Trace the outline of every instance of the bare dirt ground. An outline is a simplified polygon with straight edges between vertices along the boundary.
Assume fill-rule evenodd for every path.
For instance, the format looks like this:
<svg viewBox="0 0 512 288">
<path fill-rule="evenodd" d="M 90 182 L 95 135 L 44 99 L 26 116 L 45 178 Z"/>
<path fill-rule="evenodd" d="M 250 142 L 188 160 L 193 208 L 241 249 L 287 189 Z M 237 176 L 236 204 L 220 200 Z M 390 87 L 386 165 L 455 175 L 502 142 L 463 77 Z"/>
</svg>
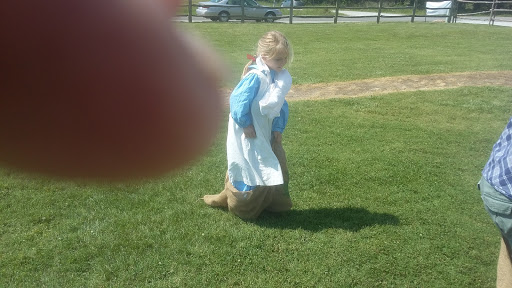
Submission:
<svg viewBox="0 0 512 288">
<path fill-rule="evenodd" d="M 507 86 L 512 87 L 512 71 L 499 71 L 497 72 L 475 72 L 444 74 L 405 76 L 397 77 L 390 77 L 333 83 L 297 85 L 293 85 L 287 97 L 288 101 L 299 100 L 309 100 L 335 98 L 345 98 L 385 94 L 395 92 L 400 92 L 422 90 L 429 90 L 455 88 L 466 86 Z"/>
<path fill-rule="evenodd" d="M 293 85 L 290 91 L 286 97 L 288 101 L 301 100 L 313 100 L 335 98 L 346 98 L 385 94 L 395 92 L 400 92 L 422 90 L 427 90 L 446 89 L 467 86 L 507 86 L 512 87 L 512 71 L 492 71 L 490 72 L 473 72 L 427 75 L 418 75 L 369 79 L 356 81 L 297 85 Z M 222 93 L 228 98 L 231 90 Z"/>
</svg>

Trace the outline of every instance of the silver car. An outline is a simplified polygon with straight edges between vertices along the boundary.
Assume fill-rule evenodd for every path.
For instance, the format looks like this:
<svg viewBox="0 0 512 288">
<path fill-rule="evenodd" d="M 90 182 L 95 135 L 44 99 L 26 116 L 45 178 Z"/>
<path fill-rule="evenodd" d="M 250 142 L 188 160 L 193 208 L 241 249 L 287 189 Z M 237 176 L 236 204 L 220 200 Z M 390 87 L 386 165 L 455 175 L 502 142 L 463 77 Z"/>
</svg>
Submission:
<svg viewBox="0 0 512 288">
<path fill-rule="evenodd" d="M 282 16 L 281 10 L 270 7 L 262 6 L 253 0 L 211 0 L 208 2 L 199 2 L 196 11 L 196 15 L 211 19 L 211 20 L 216 21 L 226 22 L 232 19 L 241 19 L 242 17 L 241 1 L 244 1 L 244 9 L 245 19 L 260 21 L 272 22 Z"/>
</svg>

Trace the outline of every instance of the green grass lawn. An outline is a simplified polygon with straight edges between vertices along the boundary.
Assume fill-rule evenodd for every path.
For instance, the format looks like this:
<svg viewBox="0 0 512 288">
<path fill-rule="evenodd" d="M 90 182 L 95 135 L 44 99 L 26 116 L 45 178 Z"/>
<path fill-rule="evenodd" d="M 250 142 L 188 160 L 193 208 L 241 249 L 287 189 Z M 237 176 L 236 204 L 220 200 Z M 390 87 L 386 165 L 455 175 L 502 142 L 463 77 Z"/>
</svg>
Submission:
<svg viewBox="0 0 512 288">
<path fill-rule="evenodd" d="M 362 98 L 291 102 L 289 123 L 283 139 L 291 175 L 290 190 L 294 204 L 293 211 L 281 214 L 264 213 L 258 220 L 246 222 L 222 210 L 209 208 L 199 200 L 202 195 L 221 192 L 226 168 L 224 124 L 215 143 L 204 156 L 189 167 L 164 178 L 137 183 L 98 185 L 51 180 L 0 169 L 0 287 L 494 287 L 496 259 L 499 247 L 499 236 L 482 205 L 475 185 L 491 149 L 511 114 L 512 89 L 500 87 L 475 87 L 432 91 L 409 92 Z M 194 29 L 211 39 L 236 64 L 244 64 L 246 51 L 266 28 L 280 28 L 293 40 L 297 56 L 290 70 L 298 83 L 341 81 L 369 77 L 479 70 L 510 70 L 510 56 L 499 52 L 510 45 L 510 30 L 493 27 L 467 29 L 464 25 L 375 25 L 245 25 L 229 24 L 193 25 Z M 412 35 L 415 43 L 425 31 L 428 26 L 432 35 L 439 28 L 458 56 L 429 59 L 444 68 L 439 69 L 421 56 L 432 50 L 443 51 L 431 37 L 415 45 L 417 52 L 394 52 L 390 47 Z M 369 43 L 376 43 L 381 52 L 405 53 L 418 64 L 415 68 L 399 62 L 401 73 L 387 57 L 379 75 L 375 73 L 374 57 L 363 57 L 364 47 L 377 50 Z M 327 38 L 337 41 L 348 55 L 338 54 L 345 63 L 353 56 L 360 70 L 349 76 L 346 65 L 340 65 L 342 73 L 332 71 L 337 65 L 327 65 L 331 50 Z M 493 45 L 479 47 L 473 40 L 470 33 L 484 42 L 495 38 Z M 486 48 L 484 56 L 473 51 Z M 491 61 L 498 54 L 503 61 Z M 219 33 L 228 27 L 231 33 Z M 309 72 L 298 69 L 308 66 Z"/>
<path fill-rule="evenodd" d="M 289 69 L 295 84 L 332 82 L 405 75 L 421 75 L 454 72 L 512 70 L 512 53 L 503 53 L 512 47 L 512 30 L 508 27 L 490 27 L 486 25 L 435 23 L 365 23 L 313 24 L 247 23 L 229 23 L 182 23 L 182 28 L 191 29 L 213 43 L 225 58 L 227 64 L 233 73 L 226 83 L 228 87 L 234 86 L 239 79 L 242 68 L 247 62 L 246 54 L 255 53 L 257 40 L 268 30 L 278 30 L 283 32 L 291 42 L 294 50 L 294 60 Z"/>
<path fill-rule="evenodd" d="M 0 252 L 1 256 L 0 287 L 11 287 L 260 287 L 493 287 L 499 236 L 483 208 L 475 185 L 492 146 L 505 124 L 510 111 L 512 89 L 485 87 L 409 93 L 355 99 L 290 102 L 291 117 L 284 139 L 291 176 L 290 189 L 295 206 L 292 211 L 280 215 L 265 214 L 257 221 L 245 222 L 224 211 L 207 207 L 198 199 L 204 194 L 220 192 L 225 171 L 224 128 L 215 144 L 201 161 L 171 177 L 142 183 L 98 186 L 31 178 L 4 170 L 1 174 L 0 195 Z"/>
</svg>

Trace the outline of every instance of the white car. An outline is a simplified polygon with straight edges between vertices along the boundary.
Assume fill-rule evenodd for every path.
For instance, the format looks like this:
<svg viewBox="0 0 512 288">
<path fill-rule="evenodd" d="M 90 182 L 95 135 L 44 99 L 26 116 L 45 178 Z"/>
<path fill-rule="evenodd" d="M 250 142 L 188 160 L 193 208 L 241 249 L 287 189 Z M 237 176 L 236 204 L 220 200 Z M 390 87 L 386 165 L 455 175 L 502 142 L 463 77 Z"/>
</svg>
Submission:
<svg viewBox="0 0 512 288">
<path fill-rule="evenodd" d="M 272 22 L 282 16 L 281 10 L 270 7 L 263 6 L 252 0 L 211 0 L 208 2 L 199 2 L 196 11 L 196 15 L 211 19 L 211 20 L 216 21 L 226 22 L 232 19 L 241 19 L 242 17 L 241 1 L 244 1 L 244 11 L 245 19 L 258 21 Z"/>
</svg>

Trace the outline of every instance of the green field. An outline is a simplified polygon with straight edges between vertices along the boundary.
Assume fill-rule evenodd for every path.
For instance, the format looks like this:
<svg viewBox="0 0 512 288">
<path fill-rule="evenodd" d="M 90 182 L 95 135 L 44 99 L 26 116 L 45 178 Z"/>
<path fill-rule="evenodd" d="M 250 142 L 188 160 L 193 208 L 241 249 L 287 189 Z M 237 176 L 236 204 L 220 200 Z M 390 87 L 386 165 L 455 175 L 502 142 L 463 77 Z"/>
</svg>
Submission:
<svg viewBox="0 0 512 288">
<path fill-rule="evenodd" d="M 290 191 L 294 205 L 292 211 L 280 214 L 264 213 L 258 220 L 246 222 L 223 210 L 209 208 L 199 199 L 202 195 L 216 193 L 222 189 L 226 166 L 225 145 L 226 130 L 223 124 L 214 144 L 202 158 L 183 170 L 163 178 L 136 183 L 98 185 L 60 181 L 25 175 L 4 169 L 0 171 L 0 287 L 465 287 L 495 287 L 495 271 L 500 237 L 483 207 L 476 185 L 492 147 L 512 113 L 512 87 L 463 87 L 454 89 L 400 93 L 361 98 L 290 102 L 290 120 L 283 136 L 290 172 Z M 512 70 L 512 55 L 506 52 L 512 46 L 511 28 L 437 23 L 347 24 L 290 25 L 280 24 L 199 23 L 181 26 L 193 30 L 212 42 L 225 58 L 233 73 L 224 85 L 234 85 L 245 62 L 245 55 L 252 52 L 260 35 L 271 29 L 278 29 L 286 34 L 294 46 L 295 58 L 289 69 L 296 84 L 333 82 L 401 75 L 480 71 Z"/>
<path fill-rule="evenodd" d="M 444 73 L 474 71 L 495 71 L 512 69 L 512 53 L 505 53 L 512 45 L 512 30 L 508 27 L 490 27 L 482 25 L 435 23 L 386 23 L 376 24 L 372 23 L 340 24 L 290 24 L 244 23 L 226 23 L 184 23 L 180 25 L 184 28 L 191 29 L 213 43 L 224 57 L 232 72 L 227 85 L 232 86 L 238 81 L 242 68 L 247 63 L 246 54 L 255 53 L 257 41 L 262 34 L 269 30 L 280 30 L 289 38 L 294 50 L 294 60 L 289 69 L 295 84 L 320 83 L 406 75 L 422 75 Z"/>
</svg>

